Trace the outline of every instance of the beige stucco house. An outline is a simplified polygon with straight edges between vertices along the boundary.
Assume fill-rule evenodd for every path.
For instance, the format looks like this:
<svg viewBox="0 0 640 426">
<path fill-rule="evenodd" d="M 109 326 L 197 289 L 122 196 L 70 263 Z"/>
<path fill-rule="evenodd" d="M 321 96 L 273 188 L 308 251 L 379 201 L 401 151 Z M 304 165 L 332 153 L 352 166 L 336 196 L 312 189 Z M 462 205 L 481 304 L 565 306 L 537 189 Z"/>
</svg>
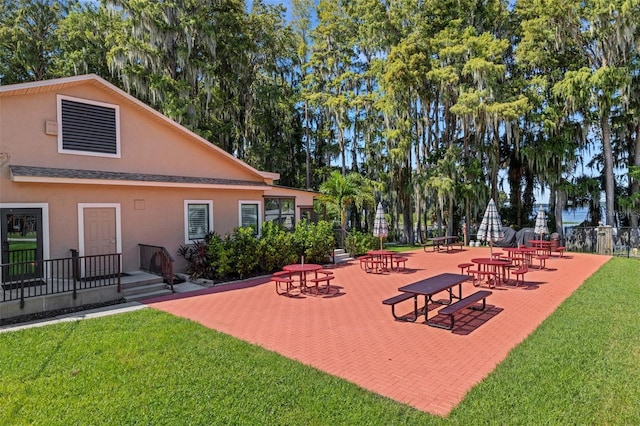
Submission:
<svg viewBox="0 0 640 426">
<path fill-rule="evenodd" d="M 210 230 L 224 235 L 239 226 L 252 225 L 260 227 L 265 220 L 277 220 L 288 225 L 311 213 L 314 193 L 276 186 L 279 174 L 256 170 L 96 75 L 79 76 L 0 87 L 0 235 L 3 246 L 1 263 L 6 263 L 6 247 L 21 240 L 36 239 L 39 260 L 70 257 L 70 250 L 77 250 L 80 256 L 107 253 L 122 253 L 122 272 L 139 268 L 139 243 L 164 247 L 175 257 L 177 272 L 187 265 L 175 254 L 180 246 L 201 238 Z"/>
</svg>

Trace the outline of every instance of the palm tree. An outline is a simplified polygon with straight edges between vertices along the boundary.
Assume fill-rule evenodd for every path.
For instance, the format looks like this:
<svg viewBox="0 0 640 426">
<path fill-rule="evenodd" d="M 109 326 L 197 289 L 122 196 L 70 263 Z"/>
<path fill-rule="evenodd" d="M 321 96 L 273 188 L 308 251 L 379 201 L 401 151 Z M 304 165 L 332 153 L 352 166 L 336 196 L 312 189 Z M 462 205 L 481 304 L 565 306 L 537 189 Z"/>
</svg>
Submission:
<svg viewBox="0 0 640 426">
<path fill-rule="evenodd" d="M 346 207 L 355 200 L 358 194 L 359 187 L 356 182 L 362 177 L 356 173 L 352 173 L 346 176 L 342 175 L 339 171 L 333 171 L 327 180 L 321 184 L 320 189 L 321 195 L 319 198 L 320 201 L 335 206 L 340 213 L 340 217 L 343 241 L 345 236 L 346 216 Z"/>
</svg>

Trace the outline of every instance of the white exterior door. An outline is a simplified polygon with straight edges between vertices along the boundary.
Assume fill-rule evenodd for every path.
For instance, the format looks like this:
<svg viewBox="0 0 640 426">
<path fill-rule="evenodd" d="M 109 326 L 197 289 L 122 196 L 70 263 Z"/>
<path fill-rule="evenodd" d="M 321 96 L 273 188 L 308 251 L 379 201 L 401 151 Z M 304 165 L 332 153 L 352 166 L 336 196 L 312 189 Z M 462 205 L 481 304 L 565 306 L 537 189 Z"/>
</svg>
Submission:
<svg viewBox="0 0 640 426">
<path fill-rule="evenodd" d="M 83 278 L 88 277 L 97 277 L 108 276 L 118 272 L 118 263 L 113 261 L 113 256 L 99 256 L 101 255 L 114 254 L 121 251 L 121 245 L 118 240 L 120 234 L 118 223 L 119 208 L 110 206 L 83 206 L 81 209 L 81 222 L 80 227 L 81 235 L 81 256 L 85 256 L 81 264 L 81 273 Z"/>
<path fill-rule="evenodd" d="M 116 253 L 117 242 L 116 229 L 116 212 L 114 208 L 84 208 L 84 252 L 85 256 L 108 254 Z"/>
</svg>

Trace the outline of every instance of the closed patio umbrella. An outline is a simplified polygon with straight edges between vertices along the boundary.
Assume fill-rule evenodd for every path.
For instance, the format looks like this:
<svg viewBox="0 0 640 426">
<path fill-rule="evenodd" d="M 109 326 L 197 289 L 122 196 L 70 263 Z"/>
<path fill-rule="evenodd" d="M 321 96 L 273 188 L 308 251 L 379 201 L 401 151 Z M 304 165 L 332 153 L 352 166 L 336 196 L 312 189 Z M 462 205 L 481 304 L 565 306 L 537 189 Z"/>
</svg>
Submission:
<svg viewBox="0 0 640 426">
<path fill-rule="evenodd" d="M 537 213 L 534 229 L 534 234 L 539 234 L 542 239 L 542 235 L 550 233 L 549 232 L 547 226 L 547 221 L 545 211 L 541 209 L 539 209 Z"/>
<path fill-rule="evenodd" d="M 497 210 L 494 200 L 491 198 L 486 209 L 481 223 L 478 229 L 477 238 L 480 241 L 488 242 L 492 254 L 493 243 L 504 238 L 504 234 L 502 230 L 502 226 L 501 219 Z"/>
<path fill-rule="evenodd" d="M 388 225 L 386 221 L 384 211 L 381 203 L 379 203 L 377 207 L 376 214 L 373 227 L 373 237 L 380 237 L 380 242 L 381 250 L 383 247 L 382 238 L 388 236 Z"/>
</svg>

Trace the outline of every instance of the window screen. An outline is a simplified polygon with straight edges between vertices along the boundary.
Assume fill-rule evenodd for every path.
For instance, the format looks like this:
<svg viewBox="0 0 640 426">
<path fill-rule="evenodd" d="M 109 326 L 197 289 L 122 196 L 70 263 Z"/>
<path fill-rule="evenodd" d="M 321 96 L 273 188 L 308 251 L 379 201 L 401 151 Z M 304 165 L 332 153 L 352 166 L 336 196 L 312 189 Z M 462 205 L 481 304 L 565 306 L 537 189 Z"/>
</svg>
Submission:
<svg viewBox="0 0 640 426">
<path fill-rule="evenodd" d="M 209 216 L 209 204 L 188 204 L 188 240 L 199 240 L 204 239 L 205 235 L 210 232 Z"/>
<path fill-rule="evenodd" d="M 241 227 L 247 227 L 252 226 L 257 232 L 258 228 L 258 204 L 241 204 Z"/>
</svg>

